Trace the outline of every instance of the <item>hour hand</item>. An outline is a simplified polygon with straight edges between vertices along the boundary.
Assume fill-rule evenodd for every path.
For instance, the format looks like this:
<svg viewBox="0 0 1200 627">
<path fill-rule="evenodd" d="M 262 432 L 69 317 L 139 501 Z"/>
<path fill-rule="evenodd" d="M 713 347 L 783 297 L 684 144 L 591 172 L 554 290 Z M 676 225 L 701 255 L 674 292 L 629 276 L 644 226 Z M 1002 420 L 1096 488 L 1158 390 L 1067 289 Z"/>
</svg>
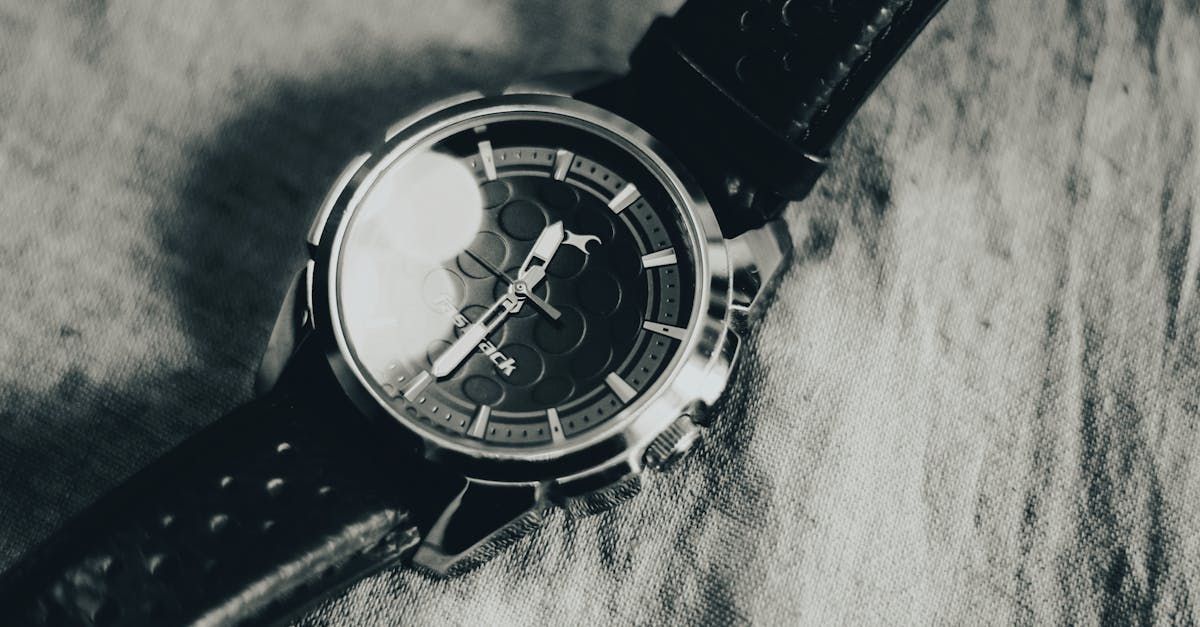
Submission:
<svg viewBox="0 0 1200 627">
<path fill-rule="evenodd" d="M 505 294 L 464 331 L 433 363 L 430 371 L 433 376 L 440 379 L 452 373 L 492 331 L 505 321 L 509 315 L 518 309 L 524 297 L 515 294 L 512 287 L 509 291 Z"/>
<path fill-rule="evenodd" d="M 439 379 L 448 375 L 456 369 L 487 336 L 487 326 L 477 322 L 471 326 L 433 362 L 431 370 L 432 375 Z"/>
</svg>

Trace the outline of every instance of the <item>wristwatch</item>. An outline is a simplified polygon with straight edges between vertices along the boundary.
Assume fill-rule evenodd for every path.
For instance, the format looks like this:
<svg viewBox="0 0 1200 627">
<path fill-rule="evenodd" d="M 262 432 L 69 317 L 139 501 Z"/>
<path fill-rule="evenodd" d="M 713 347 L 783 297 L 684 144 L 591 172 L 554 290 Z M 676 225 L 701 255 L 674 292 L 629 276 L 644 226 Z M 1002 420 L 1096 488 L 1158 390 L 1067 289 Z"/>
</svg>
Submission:
<svg viewBox="0 0 1200 627">
<path fill-rule="evenodd" d="M 373 571 L 402 564 L 447 577 L 480 564 L 535 527 L 553 506 L 581 515 L 602 511 L 636 495 L 643 472 L 665 467 L 696 444 L 712 416 L 707 412 L 731 379 L 741 335 L 762 306 L 792 247 L 779 217 L 787 203 L 806 197 L 826 167 L 831 147 L 854 112 L 944 1 L 688 0 L 673 17 L 657 18 L 633 53 L 626 76 L 576 72 L 515 84 L 498 94 L 467 93 L 415 112 L 381 134 L 382 144 L 350 161 L 320 206 L 306 242 L 312 255 L 283 302 L 257 381 L 258 396 L 145 469 L 59 530 L 0 580 L 0 605 L 9 624 L 74 625 L 255 624 L 280 621 Z"/>
</svg>

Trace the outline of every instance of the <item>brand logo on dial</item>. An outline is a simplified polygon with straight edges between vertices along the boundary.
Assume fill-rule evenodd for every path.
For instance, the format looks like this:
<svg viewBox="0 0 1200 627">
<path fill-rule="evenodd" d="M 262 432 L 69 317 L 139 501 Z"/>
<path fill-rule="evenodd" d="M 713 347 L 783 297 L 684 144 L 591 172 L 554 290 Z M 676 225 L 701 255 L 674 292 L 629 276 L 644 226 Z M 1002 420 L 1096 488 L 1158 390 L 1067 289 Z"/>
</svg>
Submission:
<svg viewBox="0 0 1200 627">
<path fill-rule="evenodd" d="M 485 339 L 478 344 L 478 350 L 486 356 L 495 366 L 498 371 L 506 376 L 510 376 L 516 371 L 516 364 L 515 360 L 507 356 L 496 347 L 491 341 Z M 471 325 L 472 321 L 457 309 L 448 297 L 442 296 L 435 299 L 434 306 L 437 311 L 449 316 L 456 328 L 462 329 Z"/>
<path fill-rule="evenodd" d="M 590 255 L 587 245 L 592 241 L 601 243 L 600 238 L 594 235 L 586 234 L 576 234 L 566 229 L 563 244 L 575 247 L 586 255 Z"/>
</svg>

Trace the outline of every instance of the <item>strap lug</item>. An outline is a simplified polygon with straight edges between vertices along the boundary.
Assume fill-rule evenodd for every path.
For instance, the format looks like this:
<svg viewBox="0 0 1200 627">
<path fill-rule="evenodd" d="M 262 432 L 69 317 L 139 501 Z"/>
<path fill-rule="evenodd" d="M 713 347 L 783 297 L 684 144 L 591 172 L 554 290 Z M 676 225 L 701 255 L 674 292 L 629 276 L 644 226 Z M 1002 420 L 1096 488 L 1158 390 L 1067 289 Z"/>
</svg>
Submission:
<svg viewBox="0 0 1200 627">
<path fill-rule="evenodd" d="M 731 305 L 735 327 L 740 331 L 747 331 L 746 325 L 764 309 L 764 303 L 777 287 L 782 270 L 790 266 L 793 249 L 791 237 L 784 220 L 775 220 L 759 228 L 727 241 L 727 246 L 730 251 L 733 275 L 733 297 Z"/>
<path fill-rule="evenodd" d="M 527 534 L 540 526 L 550 508 L 545 484 L 527 485 L 497 484 L 468 480 L 462 490 L 437 519 L 426 534 L 411 559 L 413 565 L 435 576 L 442 577 L 453 577 L 478 567 Z"/>
<path fill-rule="evenodd" d="M 577 517 L 585 517 L 606 511 L 633 498 L 640 492 L 641 486 L 640 468 L 630 463 L 630 459 L 620 458 L 604 467 L 571 477 L 561 478 L 555 482 L 553 496 L 555 503 L 565 509 L 571 515 Z"/>
<path fill-rule="evenodd" d="M 273 389 L 290 362 L 297 349 L 313 328 L 313 317 L 311 303 L 313 274 L 315 264 L 310 260 L 307 265 L 298 272 L 285 296 L 255 377 L 254 387 L 256 395 L 261 396 Z"/>
</svg>

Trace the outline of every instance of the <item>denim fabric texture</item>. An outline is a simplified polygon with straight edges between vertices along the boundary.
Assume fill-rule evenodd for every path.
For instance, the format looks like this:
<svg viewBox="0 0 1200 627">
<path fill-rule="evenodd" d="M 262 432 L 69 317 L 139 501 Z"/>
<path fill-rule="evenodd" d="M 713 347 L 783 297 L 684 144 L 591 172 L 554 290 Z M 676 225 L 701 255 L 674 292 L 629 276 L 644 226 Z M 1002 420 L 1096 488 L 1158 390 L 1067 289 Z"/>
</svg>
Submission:
<svg viewBox="0 0 1200 627">
<path fill-rule="evenodd" d="M 1078 2 L 951 0 L 859 113 L 815 194 L 786 213 L 798 250 L 772 305 L 745 342 L 739 374 L 700 450 L 668 473 L 649 477 L 640 497 L 607 514 L 574 519 L 561 512 L 497 559 L 459 579 L 438 581 L 403 569 L 377 574 L 315 610 L 303 624 L 764 624 L 1193 623 L 1200 619 L 1200 300 L 1200 152 L 1200 13 L 1195 0 Z M 548 72 L 591 67 L 619 69 L 655 12 L 673 11 L 677 2 L 398 0 L 198 3 L 179 0 L 2 0 L 0 9 L 0 570 L 126 476 L 250 396 L 253 375 L 287 284 L 303 260 L 303 235 L 325 190 L 344 163 L 411 107 L 441 96 Z"/>
</svg>

